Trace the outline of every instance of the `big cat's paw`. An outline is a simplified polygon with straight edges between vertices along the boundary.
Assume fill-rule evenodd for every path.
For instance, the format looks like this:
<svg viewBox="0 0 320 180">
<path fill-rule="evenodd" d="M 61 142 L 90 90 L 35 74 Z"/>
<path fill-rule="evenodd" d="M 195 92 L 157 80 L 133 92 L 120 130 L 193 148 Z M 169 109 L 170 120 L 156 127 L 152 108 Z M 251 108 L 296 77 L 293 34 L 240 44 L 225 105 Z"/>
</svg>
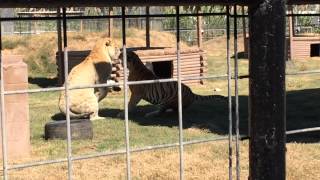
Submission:
<svg viewBox="0 0 320 180">
<path fill-rule="evenodd" d="M 104 117 L 98 116 L 93 116 L 95 117 L 90 117 L 90 120 L 93 121 L 97 120 L 106 119 Z"/>
</svg>

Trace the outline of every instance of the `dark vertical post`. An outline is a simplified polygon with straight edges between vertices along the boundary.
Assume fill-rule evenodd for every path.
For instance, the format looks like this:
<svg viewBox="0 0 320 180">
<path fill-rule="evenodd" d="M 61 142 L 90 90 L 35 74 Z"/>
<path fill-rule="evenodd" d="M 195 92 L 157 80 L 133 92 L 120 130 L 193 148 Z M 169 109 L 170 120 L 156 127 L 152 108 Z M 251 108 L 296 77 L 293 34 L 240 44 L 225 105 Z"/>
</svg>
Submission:
<svg viewBox="0 0 320 180">
<path fill-rule="evenodd" d="M 108 25 L 108 37 L 111 38 L 112 37 L 113 25 L 113 18 L 109 18 L 108 21 L 109 22 Z M 113 7 L 109 7 L 109 10 L 108 15 L 111 16 L 113 15 Z"/>
<path fill-rule="evenodd" d="M 243 37 L 246 38 L 246 33 L 247 35 L 246 28 L 246 17 L 244 16 L 245 14 L 245 7 L 243 6 L 241 6 L 242 15 L 243 15 L 242 19 L 243 33 Z"/>
<path fill-rule="evenodd" d="M 287 44 L 287 48 L 289 48 L 289 52 L 288 55 L 290 60 L 292 59 L 293 51 L 293 33 L 294 35 L 293 27 L 294 29 L 293 24 L 293 17 L 291 16 L 289 16 L 289 24 L 288 22 L 289 30 L 289 44 Z M 288 5 L 288 10 L 290 14 L 293 14 L 293 8 L 291 4 L 289 7 Z"/>
<path fill-rule="evenodd" d="M 236 147 L 235 151 L 236 155 L 236 179 L 239 180 L 240 178 L 240 161 L 239 159 L 240 155 L 239 136 L 240 138 L 239 131 L 239 100 L 238 93 L 239 95 L 238 84 L 239 84 L 238 81 L 238 27 L 237 22 L 238 24 L 237 11 L 237 5 L 234 5 L 233 9 L 234 15 L 234 73 L 235 99 L 235 108 L 236 134 Z"/>
<path fill-rule="evenodd" d="M 58 16 L 57 23 L 57 29 L 58 37 L 57 35 L 58 45 L 58 61 L 57 63 L 59 68 L 58 69 L 58 84 L 61 85 L 64 83 L 64 64 L 63 60 L 62 45 L 62 39 L 61 18 L 61 7 L 57 8 L 57 18 Z"/>
<path fill-rule="evenodd" d="M 127 177 L 126 179 L 130 180 L 131 178 L 131 174 L 130 147 L 130 140 L 129 127 L 129 123 L 128 116 L 129 118 L 128 109 L 128 77 L 127 62 L 126 35 L 126 16 L 125 18 L 126 12 L 126 7 L 121 7 L 122 17 L 122 41 L 123 49 L 122 47 L 123 59 L 123 78 L 124 100 L 124 107 L 125 115 L 124 113 L 125 127 L 125 133 L 126 153 L 126 168 L 127 166 L 126 173 Z"/>
<path fill-rule="evenodd" d="M 231 70 L 230 51 L 230 7 L 228 6 L 226 6 L 226 26 L 227 44 L 227 65 L 228 83 L 228 108 L 229 112 L 228 115 L 229 115 L 228 119 L 229 121 L 228 144 L 229 166 L 229 180 L 232 180 L 232 168 L 233 170 L 232 164 L 233 166 L 232 157 L 233 157 L 232 154 L 232 131 L 233 127 L 232 120 L 232 107 L 231 80 Z"/>
<path fill-rule="evenodd" d="M 244 16 L 245 14 L 245 7 L 243 6 L 242 5 L 241 9 L 243 17 L 242 16 L 243 35 L 244 51 L 245 53 L 249 53 L 248 50 L 247 36 L 246 21 L 246 17 Z"/>
<path fill-rule="evenodd" d="M 202 23 L 202 16 L 197 16 L 197 44 L 199 48 L 202 48 L 202 39 L 203 35 L 202 32 L 203 34 Z M 197 12 L 198 14 L 201 13 L 201 7 L 199 6 L 197 6 Z"/>
<path fill-rule="evenodd" d="M 67 47 L 67 28 L 66 13 L 66 9 L 64 6 L 63 11 L 63 41 L 64 47 Z"/>
<path fill-rule="evenodd" d="M 149 48 L 150 46 L 150 19 L 149 14 L 150 16 L 150 10 L 148 5 L 146 8 L 146 16 L 147 14 L 146 21 L 146 47 Z"/>
<path fill-rule="evenodd" d="M 285 173 L 285 144 L 286 140 L 285 129 L 286 129 L 285 122 L 285 58 L 285 0 L 261 0 L 254 3 L 249 6 L 249 20 L 250 42 L 250 57 L 249 68 L 250 78 L 249 82 L 250 106 L 249 111 L 250 129 L 249 170 L 250 180 L 284 180 L 286 176 Z"/>
</svg>

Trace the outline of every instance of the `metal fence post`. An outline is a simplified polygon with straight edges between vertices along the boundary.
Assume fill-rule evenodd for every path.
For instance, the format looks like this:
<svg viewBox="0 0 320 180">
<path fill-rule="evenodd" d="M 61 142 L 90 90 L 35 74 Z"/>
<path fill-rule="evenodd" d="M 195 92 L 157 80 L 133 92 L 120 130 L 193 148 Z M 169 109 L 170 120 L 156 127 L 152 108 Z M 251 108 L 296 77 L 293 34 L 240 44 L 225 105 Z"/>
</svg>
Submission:
<svg viewBox="0 0 320 180">
<path fill-rule="evenodd" d="M 182 84 L 181 71 L 181 66 L 180 47 L 180 11 L 179 6 L 176 6 L 176 26 L 177 48 L 177 69 L 178 89 L 178 108 L 179 128 L 179 149 L 180 169 L 180 180 L 183 180 L 184 178 L 184 164 L 183 153 L 184 149 L 183 144 L 183 133 L 182 106 L 182 87 L 181 82 Z"/>
<path fill-rule="evenodd" d="M 126 45 L 126 26 L 125 7 L 123 7 L 121 8 L 122 14 L 122 26 L 123 52 L 123 67 L 124 79 L 123 83 L 124 95 L 124 107 L 125 115 L 124 113 L 125 121 L 125 135 L 126 151 L 126 155 L 127 175 L 127 179 L 130 180 L 131 178 L 131 170 L 130 151 L 130 136 L 129 132 L 128 107 L 128 80 L 127 61 L 127 55 L 126 50 L 127 52 Z"/>
<path fill-rule="evenodd" d="M 228 168 L 229 176 L 229 180 L 232 180 L 232 106 L 231 87 L 231 75 L 232 77 L 231 71 L 230 52 L 230 7 L 228 6 L 226 6 L 226 21 L 227 19 L 226 25 L 227 43 L 227 66 L 228 84 L 228 119 L 229 123 L 228 136 L 228 152 L 229 158 L 228 156 L 229 164 L 229 170 Z"/>
<path fill-rule="evenodd" d="M 64 6 L 63 11 L 63 25 L 64 45 L 64 67 L 65 87 L 65 102 L 66 110 L 67 138 L 67 149 L 68 169 L 68 180 L 71 180 L 72 178 L 72 148 L 71 129 L 70 113 L 69 98 L 69 92 L 68 73 L 68 54 L 67 35 L 67 22 L 66 13 L 66 9 Z"/>
<path fill-rule="evenodd" d="M 238 79 L 238 36 L 237 27 L 238 29 L 237 22 L 237 7 L 238 6 L 234 5 L 234 48 L 234 77 L 235 95 L 235 117 L 236 125 L 235 123 L 236 129 L 236 140 L 235 138 L 236 144 L 236 179 L 239 180 L 240 180 L 240 160 L 239 138 L 240 137 L 239 132 L 239 109 L 238 84 L 239 86 Z"/>
<path fill-rule="evenodd" d="M 3 174 L 3 179 L 6 180 L 8 179 L 8 161 L 7 144 L 7 140 L 6 121 L 5 109 L 4 90 L 4 67 L 3 69 L 4 64 L 2 56 L 2 39 L 1 20 L 0 22 L 0 73 L 1 81 L 0 85 L 1 103 L 1 128 L 2 144 L 2 148 Z"/>
</svg>

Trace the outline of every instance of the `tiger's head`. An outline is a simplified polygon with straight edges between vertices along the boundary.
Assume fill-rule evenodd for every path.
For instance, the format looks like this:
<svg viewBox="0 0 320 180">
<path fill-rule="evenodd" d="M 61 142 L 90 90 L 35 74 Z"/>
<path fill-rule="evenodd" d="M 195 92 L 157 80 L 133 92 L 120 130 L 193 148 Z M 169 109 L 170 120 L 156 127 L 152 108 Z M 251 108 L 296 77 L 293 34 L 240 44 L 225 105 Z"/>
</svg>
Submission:
<svg viewBox="0 0 320 180">
<path fill-rule="evenodd" d="M 141 60 L 137 54 L 134 52 L 132 51 L 128 51 L 126 52 L 127 56 L 127 67 L 129 70 L 141 65 L 144 66 Z M 123 53 L 121 53 L 119 57 L 119 58 L 122 62 L 122 66 L 123 64 Z"/>
</svg>

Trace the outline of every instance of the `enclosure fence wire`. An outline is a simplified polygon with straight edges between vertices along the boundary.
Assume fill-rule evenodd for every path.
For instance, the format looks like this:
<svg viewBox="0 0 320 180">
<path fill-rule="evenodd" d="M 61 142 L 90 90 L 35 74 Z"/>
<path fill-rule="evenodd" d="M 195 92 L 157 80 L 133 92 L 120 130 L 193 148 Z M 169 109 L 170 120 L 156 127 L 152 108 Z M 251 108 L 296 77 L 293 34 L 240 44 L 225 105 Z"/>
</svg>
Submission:
<svg viewBox="0 0 320 180">
<path fill-rule="evenodd" d="M 5 96 L 6 95 L 18 94 L 31 93 L 45 92 L 58 91 L 62 91 L 66 89 L 63 87 L 49 87 L 51 88 L 46 88 L 30 89 L 24 90 L 4 91 Z M 124 84 L 122 83 L 103 83 L 99 84 L 93 85 L 88 85 L 70 86 L 69 88 L 70 90 L 79 89 L 90 88 L 109 87 L 120 86 Z M 205 79 L 210 80 L 227 79 L 229 75 L 225 74 L 227 75 L 213 75 L 205 76 L 191 77 L 185 76 L 187 77 L 182 78 L 182 81 L 193 80 L 198 80 Z M 127 82 L 128 85 L 149 84 L 153 83 L 168 82 L 173 82 L 178 80 L 174 78 L 170 78 L 168 79 L 147 80 L 139 81 L 131 81 Z M 286 73 L 287 76 L 302 75 L 315 75 L 320 74 L 320 70 L 309 70 L 311 71 L 306 71 L 292 72 Z M 240 75 L 239 74 L 238 79 L 245 79 L 249 78 L 249 75 Z M 234 75 L 233 77 L 232 75 L 231 79 L 235 79 Z"/>
<path fill-rule="evenodd" d="M 63 56 L 62 51 L 63 53 L 62 46 L 62 34 L 61 19 L 57 19 L 56 21 L 57 25 L 57 35 L 58 51 L 58 61 L 62 67 L 64 67 L 64 63 L 61 63 L 62 61 Z M 61 17 L 61 8 L 57 8 L 57 17 Z M 65 69 L 63 68 L 62 68 L 63 70 Z M 66 18 L 65 16 L 64 18 Z"/>
<path fill-rule="evenodd" d="M 51 20 L 62 19 L 62 17 L 61 17 L 55 16 L 57 17 L 1 17 L 2 21 L 18 21 L 37 20 L 41 20 L 39 21 L 46 20 Z M 111 19 L 109 18 L 116 19 L 122 19 L 123 16 L 121 15 L 100 15 L 98 16 L 67 16 L 67 19 L 73 20 L 82 19 Z M 127 15 L 127 14 L 123 17 L 128 18 L 143 18 L 150 17 L 148 18 L 165 17 L 170 17 L 175 18 L 176 16 L 176 14 L 154 14 L 134 15 Z M 181 17 L 186 17 L 205 16 L 219 16 L 226 15 L 226 13 L 200 13 L 184 14 L 182 13 L 178 15 Z"/>
<path fill-rule="evenodd" d="M 238 44 L 237 39 L 238 41 L 237 26 L 237 7 L 235 4 L 233 9 L 234 11 L 234 75 L 235 97 L 235 108 L 236 132 L 236 136 L 235 140 L 236 144 L 236 179 L 239 180 L 240 180 L 240 161 L 239 142 L 239 107 L 238 88 L 239 84 L 238 83 Z"/>
<path fill-rule="evenodd" d="M 2 149 L 3 167 L 3 179 L 6 180 L 8 179 L 8 166 L 7 147 L 7 135 L 6 131 L 7 131 L 6 127 L 6 123 L 5 118 L 6 117 L 5 112 L 5 107 L 4 102 L 5 104 L 4 95 L 4 64 L 2 56 L 2 32 L 1 28 L 2 24 L 2 21 L 0 21 L 0 67 L 1 65 L 0 70 L 1 81 L 0 85 L 1 97 L 1 127 L 2 145 Z"/>
<path fill-rule="evenodd" d="M 54 164 L 58 163 L 67 162 L 67 158 L 63 158 L 63 159 L 50 160 L 44 161 L 39 161 L 30 163 L 10 165 L 7 170 L 11 170 L 27 168 L 44 165 L 50 164 Z M 98 153 L 94 154 L 77 156 L 73 156 L 72 159 L 73 161 L 77 161 L 95 158 L 102 157 L 113 156 L 117 155 L 126 154 L 126 150 L 125 149 L 123 150 L 119 150 L 115 151 Z M 132 149 L 129 151 L 132 153 L 137 153 L 146 151 L 157 150 L 161 149 L 177 147 L 179 146 L 179 142 L 176 143 L 148 146 L 142 148 L 138 148 Z M 213 138 L 208 138 L 197 140 L 184 141 L 183 144 L 184 146 L 191 145 L 207 143 L 209 143 L 228 140 L 228 137 L 215 137 Z M 246 136 L 240 136 L 240 138 L 246 138 Z"/>
<path fill-rule="evenodd" d="M 69 90 L 86 88 L 91 87 L 108 87 L 121 85 L 119 82 L 111 85 L 105 83 L 91 86 L 79 86 L 69 87 L 67 81 L 66 82 L 64 87 L 48 88 L 25 90 L 9 91 L 4 90 L 2 49 L 0 46 L 1 76 L 1 117 L 3 169 L 3 178 L 8 180 L 8 170 L 11 170 L 64 162 L 68 161 L 68 178 L 72 180 L 72 161 L 94 158 L 104 156 L 123 154 L 126 154 L 127 160 L 127 178 L 131 180 L 130 165 L 130 153 L 158 149 L 174 147 L 179 146 L 180 168 L 180 179 L 183 179 L 183 146 L 187 145 L 211 142 L 222 140 L 229 140 L 229 179 L 232 179 L 232 142 L 235 138 L 236 144 L 236 161 L 237 179 L 239 179 L 240 170 L 239 153 L 239 144 L 238 140 L 244 137 L 239 135 L 238 87 L 238 79 L 247 78 L 250 76 L 248 75 L 238 76 L 237 53 L 237 47 L 236 42 L 237 34 L 235 33 L 235 73 L 233 78 L 231 74 L 230 61 L 230 22 L 229 18 L 234 16 L 235 22 L 235 30 L 236 32 L 236 17 L 247 17 L 247 15 L 236 15 L 236 8 L 233 16 L 229 11 L 229 6 L 227 6 L 227 11 L 224 13 L 205 13 L 183 14 L 179 14 L 179 6 L 176 7 L 177 13 L 175 14 L 157 14 L 135 15 L 126 15 L 123 7 L 122 15 L 88 16 L 77 16 L 67 17 L 64 9 L 62 18 L 59 14 L 55 17 L 32 17 L 10 18 L 0 18 L 0 26 L 2 21 L 7 21 L 42 20 L 63 20 L 64 42 L 65 42 L 64 55 L 64 62 L 65 80 L 67 80 L 68 74 L 68 51 L 66 30 L 66 19 L 88 19 L 111 18 L 121 18 L 123 25 L 122 29 L 123 33 L 123 48 L 124 74 L 125 74 L 123 83 L 124 89 L 125 116 L 126 138 L 126 149 L 114 152 L 107 152 L 90 155 L 78 156 L 72 156 L 70 119 L 69 110 Z M 23 164 L 8 165 L 7 150 L 7 139 L 5 117 L 4 95 L 13 94 L 32 93 L 45 92 L 49 91 L 65 91 L 67 120 L 67 132 L 68 136 L 67 140 L 68 146 L 67 150 L 68 156 L 64 159 L 49 160 Z M 126 18 L 140 18 L 143 17 L 176 17 L 177 27 L 177 52 L 178 78 L 176 79 L 172 78 L 159 80 L 153 80 L 130 82 L 127 81 L 126 62 L 125 21 Z M 162 82 L 171 82 L 173 81 L 177 81 L 179 86 L 178 94 L 179 98 L 179 142 L 177 143 L 152 146 L 130 150 L 129 135 L 128 110 L 127 101 L 128 89 L 128 85 L 153 83 Z M 215 15 L 227 15 L 227 51 L 228 75 L 221 75 L 202 77 L 192 77 L 182 78 L 180 74 L 180 47 L 179 18 L 187 16 L 211 16 Z M 216 138 L 201 140 L 196 140 L 183 142 L 182 125 L 182 108 L 181 83 L 183 80 L 202 79 L 220 79 L 223 78 L 228 78 L 229 118 L 229 137 Z M 232 112 L 231 89 L 231 79 L 235 79 L 236 127 L 236 137 L 232 138 Z M 286 134 L 292 134 L 315 131 L 320 131 L 320 127 L 316 127 L 312 128 L 308 128 L 288 131 Z M 297 75 L 320 74 L 320 70 L 314 70 L 310 71 L 303 71 L 292 73 L 287 73 L 287 75 Z M 289 14 L 286 16 L 315 16 L 320 14 Z M 0 28 L 0 37 L 1 33 L 1 25 Z"/>
<path fill-rule="evenodd" d="M 68 169 L 68 179 L 71 180 L 72 180 L 72 149 L 71 130 L 70 111 L 70 94 L 68 76 L 68 52 L 67 33 L 67 25 L 66 12 L 66 8 L 63 8 L 63 20 L 64 48 L 64 66 L 65 92 L 65 104 L 66 112 L 67 132 L 67 149 Z"/>
<path fill-rule="evenodd" d="M 130 148 L 129 137 L 130 139 L 129 130 L 128 110 L 128 86 L 127 81 L 128 81 L 127 63 L 127 59 L 126 50 L 127 52 L 126 45 L 126 24 L 125 11 L 125 7 L 122 7 L 122 32 L 123 44 L 122 42 L 123 50 L 123 66 L 124 66 L 123 70 L 124 76 L 124 105 L 125 115 L 124 113 L 125 121 L 125 133 L 126 153 L 126 167 L 127 165 L 126 171 L 127 175 L 127 179 L 131 180 L 131 172 L 130 153 Z"/>
<path fill-rule="evenodd" d="M 181 61 L 180 54 L 180 11 L 179 6 L 176 6 L 176 38 L 177 58 L 177 68 L 178 88 L 178 106 L 179 130 L 179 151 L 180 171 L 180 180 L 183 180 L 184 178 L 184 168 L 183 149 L 183 131 L 182 112 L 182 87 L 181 82 L 182 84 L 181 77 L 181 64 L 180 59 Z"/>
<path fill-rule="evenodd" d="M 55 16 L 57 17 L 1 17 L 1 21 L 26 21 L 35 20 L 40 21 L 55 20 L 60 19 L 61 21 L 64 17 Z M 67 16 L 68 21 L 69 20 L 88 19 L 121 19 L 123 15 L 101 15 L 97 16 Z M 145 14 L 141 15 L 125 15 L 125 18 L 144 18 L 149 17 L 147 18 L 166 17 L 176 17 L 176 15 L 174 14 Z M 178 16 L 183 17 L 210 16 L 226 16 L 225 12 L 220 13 L 214 12 L 210 13 L 196 13 L 188 14 L 182 13 Z M 292 14 L 288 14 L 285 16 L 320 16 L 320 14 L 318 13 L 309 13 L 301 14 L 296 13 Z M 245 14 L 246 15 L 240 14 L 235 15 L 238 17 L 249 17 L 247 16 L 249 15 Z M 234 15 L 230 13 L 229 17 L 234 17 Z"/>
<path fill-rule="evenodd" d="M 227 22 L 226 20 L 227 36 L 227 40 L 226 38 L 227 44 L 227 50 L 226 48 L 227 54 L 227 66 L 228 84 L 228 118 L 229 122 L 228 141 L 228 152 L 229 170 L 228 168 L 229 176 L 229 180 L 232 180 L 232 164 L 233 166 L 232 159 L 232 125 L 233 127 L 232 120 L 232 106 L 231 87 L 231 68 L 230 49 L 230 7 L 228 6 L 226 6 L 226 14 Z"/>
</svg>

